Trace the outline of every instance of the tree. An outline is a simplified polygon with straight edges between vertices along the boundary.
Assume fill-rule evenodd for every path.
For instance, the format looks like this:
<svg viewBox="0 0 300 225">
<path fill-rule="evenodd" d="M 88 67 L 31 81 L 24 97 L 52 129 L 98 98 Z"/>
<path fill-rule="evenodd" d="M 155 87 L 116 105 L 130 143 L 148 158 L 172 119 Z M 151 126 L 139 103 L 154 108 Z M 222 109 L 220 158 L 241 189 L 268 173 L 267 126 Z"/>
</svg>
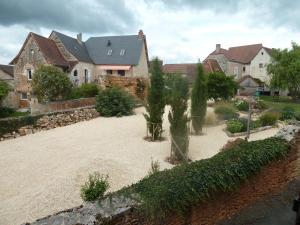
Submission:
<svg viewBox="0 0 300 225">
<path fill-rule="evenodd" d="M 187 161 L 188 157 L 187 158 L 189 141 L 188 134 L 188 121 L 189 121 L 187 113 L 188 103 L 188 84 L 187 80 L 180 75 L 175 75 L 174 73 L 172 81 L 170 85 L 170 95 L 169 102 L 171 109 L 168 116 L 170 124 L 171 144 L 171 159 L 178 161 Z"/>
<path fill-rule="evenodd" d="M 207 84 L 204 75 L 203 69 L 201 64 L 199 63 L 197 66 L 197 73 L 195 82 L 193 86 L 191 100 L 191 113 L 192 125 L 196 135 L 198 135 L 202 133 L 202 129 L 204 122 L 206 112 L 207 104 Z"/>
<path fill-rule="evenodd" d="M 271 80 L 270 84 L 272 88 L 277 88 L 281 90 L 288 90 L 291 96 L 295 100 L 300 97 L 300 46 L 293 42 L 291 50 L 286 49 L 282 50 L 278 49 L 274 49 L 271 55 L 272 57 L 272 62 L 268 66 L 268 72 L 271 76 Z"/>
<path fill-rule="evenodd" d="M 234 96 L 238 87 L 237 83 L 235 82 L 233 77 L 231 76 L 226 76 L 224 73 L 220 72 L 215 72 L 217 73 L 212 73 L 208 75 L 207 86 L 208 94 L 208 98 L 211 98 L 215 100 L 222 99 L 226 99 L 230 98 Z"/>
<path fill-rule="evenodd" d="M 160 138 L 162 131 L 162 126 L 164 110 L 165 106 L 164 95 L 164 83 L 163 74 L 161 68 L 160 62 L 158 58 L 155 58 L 152 62 L 151 69 L 150 86 L 148 90 L 146 110 L 148 114 L 144 114 L 145 118 L 147 122 L 147 127 L 151 135 L 153 140 L 157 140 Z"/>
<path fill-rule="evenodd" d="M 10 90 L 11 90 L 8 84 L 4 81 L 0 80 L 0 107 L 1 107 L 3 99 L 7 96 Z"/>
<path fill-rule="evenodd" d="M 72 84 L 67 74 L 62 71 L 61 69 L 54 66 L 48 65 L 41 65 L 35 72 L 33 76 L 32 85 L 34 95 L 38 98 L 38 100 L 42 102 L 46 102 L 61 99 L 65 99 L 71 92 L 72 88 Z"/>
</svg>

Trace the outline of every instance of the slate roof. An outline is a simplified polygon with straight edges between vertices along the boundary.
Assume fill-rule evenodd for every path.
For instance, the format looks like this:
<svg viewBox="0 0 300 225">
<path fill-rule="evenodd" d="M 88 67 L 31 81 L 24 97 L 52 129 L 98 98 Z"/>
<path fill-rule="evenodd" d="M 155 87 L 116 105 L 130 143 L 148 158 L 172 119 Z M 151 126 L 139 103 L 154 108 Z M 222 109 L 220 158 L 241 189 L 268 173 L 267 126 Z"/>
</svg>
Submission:
<svg viewBox="0 0 300 225">
<path fill-rule="evenodd" d="M 111 64 L 120 65 L 138 65 L 144 41 L 144 39 L 139 37 L 139 35 L 128 35 L 126 36 L 118 36 L 96 37 L 92 37 L 88 39 L 85 43 L 85 45 L 90 56 L 94 63 L 100 65 L 113 65 Z M 124 55 L 121 55 L 121 50 L 125 50 Z M 112 50 L 111 55 L 108 54 L 108 50 Z"/>
<path fill-rule="evenodd" d="M 77 39 L 71 37 L 55 31 L 52 32 L 57 35 L 57 36 L 61 41 L 67 50 L 76 58 L 80 61 L 86 62 L 93 63 L 93 62 L 88 53 L 84 42 L 80 43 L 77 40 Z"/>
<path fill-rule="evenodd" d="M 14 73 L 13 68 L 15 67 L 8 65 L 0 65 L 0 70 L 4 71 L 5 73 L 13 77 L 14 77 Z"/>
</svg>

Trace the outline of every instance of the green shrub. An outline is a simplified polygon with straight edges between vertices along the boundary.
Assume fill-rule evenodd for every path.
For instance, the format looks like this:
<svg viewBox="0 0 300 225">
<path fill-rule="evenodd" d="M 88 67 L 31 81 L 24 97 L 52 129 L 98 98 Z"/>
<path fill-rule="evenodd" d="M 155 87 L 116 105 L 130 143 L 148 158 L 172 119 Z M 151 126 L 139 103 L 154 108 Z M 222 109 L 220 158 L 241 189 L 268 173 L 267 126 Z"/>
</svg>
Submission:
<svg viewBox="0 0 300 225">
<path fill-rule="evenodd" d="M 277 121 L 279 118 L 278 114 L 273 112 L 268 112 L 264 113 L 264 114 L 260 116 L 259 121 L 260 121 L 262 126 L 270 126 L 275 125 Z"/>
<path fill-rule="evenodd" d="M 216 107 L 214 111 L 217 115 L 219 119 L 226 120 L 238 118 L 239 115 L 233 107 L 229 106 L 227 106 L 222 104 L 217 106 Z"/>
<path fill-rule="evenodd" d="M 266 165 L 273 161 L 283 158 L 289 153 L 289 145 L 283 139 L 275 138 L 268 138 L 268 139 L 250 142 L 241 143 L 226 151 L 221 152 L 211 158 L 197 161 L 188 164 L 184 164 L 174 167 L 173 169 L 161 171 L 145 178 L 136 184 L 119 191 L 119 193 L 129 194 L 139 194 L 141 203 L 141 207 L 150 219 L 161 221 L 168 215 L 176 213 L 183 213 L 191 207 L 202 202 L 207 201 L 211 198 L 221 193 L 233 191 L 239 188 L 242 183 L 248 180 L 262 169 Z"/>
<path fill-rule="evenodd" d="M 99 174 L 100 173 L 95 172 L 95 173 L 89 175 L 89 179 L 88 180 L 81 188 L 81 197 L 84 201 L 88 201 L 88 202 L 97 200 L 103 198 L 106 191 L 108 190 L 109 186 L 108 179 L 108 175 L 104 176 Z"/>
<path fill-rule="evenodd" d="M 237 120 L 229 120 L 231 121 L 227 121 L 226 126 L 227 124 L 227 128 L 226 128 L 229 132 L 233 133 L 237 133 L 245 131 L 244 130 L 244 124 L 241 122 Z"/>
<path fill-rule="evenodd" d="M 97 85 L 92 83 L 85 83 L 87 84 L 82 84 L 79 88 L 81 95 L 81 96 L 86 98 L 91 97 L 96 97 L 94 96 L 98 95 L 99 90 Z"/>
<path fill-rule="evenodd" d="M 249 111 L 249 103 L 247 101 L 241 100 L 239 100 L 235 102 L 235 104 L 236 108 L 240 111 Z"/>
<path fill-rule="evenodd" d="M 9 117 L 14 114 L 16 110 L 12 108 L 6 107 L 0 107 L 0 118 L 4 118 Z"/>
<path fill-rule="evenodd" d="M 299 113 L 295 113 L 295 119 L 299 121 L 300 121 L 300 113 L 298 112 Z"/>
<path fill-rule="evenodd" d="M 133 98 L 129 93 L 122 89 L 118 87 L 112 87 L 99 92 L 99 94 L 96 99 L 96 109 L 100 114 L 100 115 L 105 117 L 120 116 L 124 116 L 133 114 L 134 103 L 134 99 Z"/>
<path fill-rule="evenodd" d="M 256 106 L 259 110 L 263 110 L 268 108 L 267 104 L 264 102 L 266 101 L 264 101 L 260 99 L 258 101 L 257 99 Z"/>
<path fill-rule="evenodd" d="M 287 106 L 283 108 L 281 112 L 281 118 L 279 119 L 283 120 L 287 120 L 295 118 L 295 109 L 291 107 Z"/>
<path fill-rule="evenodd" d="M 8 94 L 11 89 L 9 85 L 4 81 L 0 80 L 0 107 L 2 103 L 2 101 Z"/>
</svg>

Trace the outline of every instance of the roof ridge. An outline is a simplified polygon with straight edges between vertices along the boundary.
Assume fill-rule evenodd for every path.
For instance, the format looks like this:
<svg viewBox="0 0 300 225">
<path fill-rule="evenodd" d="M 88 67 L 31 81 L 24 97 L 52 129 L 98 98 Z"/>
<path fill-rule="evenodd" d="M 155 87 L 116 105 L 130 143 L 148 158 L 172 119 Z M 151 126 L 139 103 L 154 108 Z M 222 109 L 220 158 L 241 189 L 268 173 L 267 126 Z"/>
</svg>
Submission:
<svg viewBox="0 0 300 225">
<path fill-rule="evenodd" d="M 263 47 L 263 44 L 261 43 L 257 44 L 254 44 L 244 45 L 229 47 L 229 49 L 227 50 L 234 48 L 245 47 L 254 46 L 258 46 L 259 45 Z"/>
</svg>

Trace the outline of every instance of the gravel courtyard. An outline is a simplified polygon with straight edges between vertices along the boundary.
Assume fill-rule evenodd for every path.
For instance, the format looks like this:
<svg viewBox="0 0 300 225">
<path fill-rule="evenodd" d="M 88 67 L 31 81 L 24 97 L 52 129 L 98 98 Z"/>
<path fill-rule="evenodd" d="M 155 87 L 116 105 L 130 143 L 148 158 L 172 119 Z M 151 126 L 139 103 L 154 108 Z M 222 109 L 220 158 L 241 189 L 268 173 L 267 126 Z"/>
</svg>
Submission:
<svg viewBox="0 0 300 225">
<path fill-rule="evenodd" d="M 164 121 L 165 136 L 167 141 L 153 143 L 142 140 L 146 132 L 145 120 L 142 114 L 145 109 L 137 108 L 136 115 L 119 118 L 98 118 L 64 127 L 49 130 L 11 140 L 0 142 L 0 225 L 18 225 L 24 222 L 30 222 L 36 219 L 58 211 L 76 206 L 82 203 L 79 193 L 80 187 L 85 181 L 89 173 L 96 171 L 109 175 L 111 187 L 110 192 L 137 181 L 148 173 L 151 163 L 151 159 L 159 161 L 162 168 L 171 168 L 172 166 L 164 161 L 170 153 L 170 143 L 168 131 L 169 126 L 166 113 Z M 223 131 L 224 125 L 212 127 L 204 127 L 204 136 L 190 136 L 190 158 L 193 160 L 207 158 L 215 155 L 218 151 L 229 139 Z M 277 132 L 275 128 L 251 135 L 252 140 L 265 138 L 273 135 Z"/>
</svg>

